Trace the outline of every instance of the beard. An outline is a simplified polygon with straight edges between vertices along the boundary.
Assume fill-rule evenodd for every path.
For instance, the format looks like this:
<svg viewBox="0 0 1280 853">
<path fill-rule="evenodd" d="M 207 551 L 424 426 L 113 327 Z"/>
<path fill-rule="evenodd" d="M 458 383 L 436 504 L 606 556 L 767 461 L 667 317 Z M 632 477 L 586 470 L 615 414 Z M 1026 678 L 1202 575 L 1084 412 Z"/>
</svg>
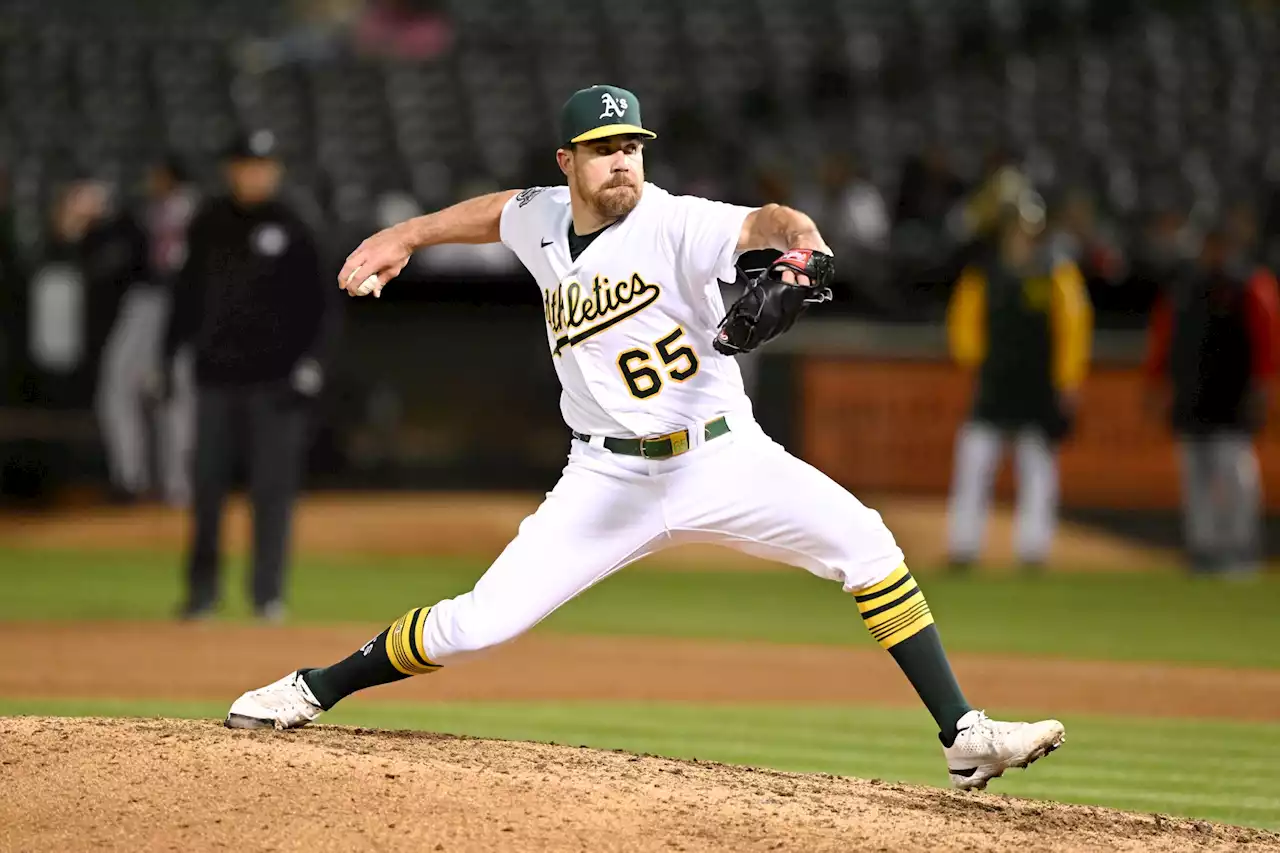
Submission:
<svg viewBox="0 0 1280 853">
<path fill-rule="evenodd" d="M 609 219 L 618 219 L 630 213 L 638 204 L 640 197 L 640 187 L 628 181 L 616 181 L 596 191 L 591 200 L 593 206 L 601 217 Z"/>
</svg>

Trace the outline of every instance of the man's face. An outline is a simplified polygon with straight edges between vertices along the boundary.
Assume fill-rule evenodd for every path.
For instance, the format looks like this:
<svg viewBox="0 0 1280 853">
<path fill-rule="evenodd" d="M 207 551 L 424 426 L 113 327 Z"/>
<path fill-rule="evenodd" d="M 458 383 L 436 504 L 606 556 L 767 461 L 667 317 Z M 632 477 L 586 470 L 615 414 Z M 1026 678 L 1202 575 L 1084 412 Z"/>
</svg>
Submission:
<svg viewBox="0 0 1280 853">
<path fill-rule="evenodd" d="M 69 214 L 74 217 L 88 221 L 99 219 L 106 213 L 109 199 L 108 189 L 103 182 L 96 180 L 84 180 L 77 183 L 69 189 L 66 198 L 66 207 Z"/>
<path fill-rule="evenodd" d="M 281 178 L 281 166 L 277 161 L 269 159 L 245 158 L 230 161 L 226 168 L 228 182 L 233 196 L 243 204 L 256 204 L 271 199 L 276 195 Z"/>
<path fill-rule="evenodd" d="M 1220 269 L 1225 263 L 1229 254 L 1228 238 L 1224 231 L 1214 230 L 1204 236 L 1200 250 L 1200 260 L 1202 265 L 1210 269 Z"/>
<path fill-rule="evenodd" d="M 172 172 L 166 166 L 155 166 L 149 172 L 147 178 L 147 187 L 148 195 L 154 199 L 164 198 L 176 188 L 177 183 Z"/>
<path fill-rule="evenodd" d="M 110 196 L 108 188 L 104 182 L 90 179 L 78 181 L 66 189 L 54 212 L 54 223 L 57 232 L 62 239 L 73 241 L 79 241 L 90 228 L 107 214 L 109 208 Z"/>
<path fill-rule="evenodd" d="M 1003 224 L 1001 235 L 1001 250 L 1006 260 L 1016 263 L 1025 263 L 1036 247 L 1040 230 L 1036 223 L 1021 216 L 1015 216 Z"/>
<path fill-rule="evenodd" d="M 616 219 L 626 215 L 638 205 L 644 181 L 643 142 L 634 136 L 617 136 L 574 145 L 571 149 L 560 149 L 557 159 L 572 188 L 601 218 Z"/>
</svg>

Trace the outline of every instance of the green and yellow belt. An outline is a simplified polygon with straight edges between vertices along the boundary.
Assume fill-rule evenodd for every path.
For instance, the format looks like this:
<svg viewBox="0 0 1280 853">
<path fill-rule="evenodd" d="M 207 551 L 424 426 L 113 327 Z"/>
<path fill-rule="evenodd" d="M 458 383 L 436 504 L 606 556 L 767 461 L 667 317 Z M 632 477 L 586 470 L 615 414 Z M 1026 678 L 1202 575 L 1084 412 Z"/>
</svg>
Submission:
<svg viewBox="0 0 1280 853">
<path fill-rule="evenodd" d="M 603 447 L 613 453 L 658 460 L 680 455 L 690 450 L 689 429 L 684 429 L 660 436 L 644 438 L 617 438 L 607 437 L 602 440 Z M 703 428 L 703 440 L 707 441 L 727 434 L 730 428 L 725 417 L 721 416 L 706 423 Z M 589 443 L 593 437 L 571 430 L 573 438 Z"/>
</svg>

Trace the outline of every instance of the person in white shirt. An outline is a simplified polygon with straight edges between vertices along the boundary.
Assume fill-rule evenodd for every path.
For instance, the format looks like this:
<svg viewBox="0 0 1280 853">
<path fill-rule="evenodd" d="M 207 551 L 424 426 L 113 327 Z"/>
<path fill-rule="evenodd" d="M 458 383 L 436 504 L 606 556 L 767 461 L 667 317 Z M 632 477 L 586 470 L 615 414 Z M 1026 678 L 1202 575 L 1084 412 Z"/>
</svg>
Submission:
<svg viewBox="0 0 1280 853">
<path fill-rule="evenodd" d="M 725 312 L 718 281 L 733 280 L 737 255 L 754 249 L 775 249 L 797 256 L 830 251 L 810 217 L 773 203 L 757 210 L 668 192 L 644 181 L 644 142 L 656 135 L 643 127 L 637 96 L 614 86 L 594 86 L 571 95 L 562 112 L 562 138 L 556 156 L 568 185 L 484 195 L 379 232 L 350 254 L 338 281 L 351 295 L 378 295 L 418 248 L 444 243 L 505 243 L 531 273 L 542 292 L 548 347 L 562 385 L 561 411 L 573 439 L 562 479 L 470 593 L 406 613 L 355 654 L 329 667 L 299 670 L 235 700 L 225 721 L 228 727 L 302 726 L 355 690 L 439 669 L 518 636 L 577 595 L 627 565 L 675 543 L 712 542 L 800 567 L 837 582 L 851 595 L 872 635 L 891 652 L 937 721 L 951 780 L 959 788 L 979 788 L 1011 766 L 1025 766 L 1063 743 L 1060 722 L 998 723 L 969 705 L 954 679 L 927 604 L 882 518 L 826 476 L 771 441 L 755 422 L 736 362 L 711 346 Z M 788 268 L 782 279 L 805 286 L 808 279 Z"/>
</svg>

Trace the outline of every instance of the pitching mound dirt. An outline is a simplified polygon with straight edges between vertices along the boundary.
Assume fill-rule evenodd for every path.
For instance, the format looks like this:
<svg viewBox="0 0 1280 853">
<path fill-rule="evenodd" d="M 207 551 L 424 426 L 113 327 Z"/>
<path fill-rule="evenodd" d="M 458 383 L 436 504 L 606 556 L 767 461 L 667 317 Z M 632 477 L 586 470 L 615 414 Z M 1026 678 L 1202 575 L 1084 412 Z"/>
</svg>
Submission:
<svg viewBox="0 0 1280 853">
<path fill-rule="evenodd" d="M 214 722 L 80 719 L 0 718 L 0 850 L 294 850 L 535 851 L 939 851 L 1133 851 L 1280 850 L 1280 836 L 1261 831 L 1117 812 L 826 776 L 789 774 L 551 745 L 460 739 L 430 734 L 322 727 L 287 733 L 226 731 Z"/>
</svg>

